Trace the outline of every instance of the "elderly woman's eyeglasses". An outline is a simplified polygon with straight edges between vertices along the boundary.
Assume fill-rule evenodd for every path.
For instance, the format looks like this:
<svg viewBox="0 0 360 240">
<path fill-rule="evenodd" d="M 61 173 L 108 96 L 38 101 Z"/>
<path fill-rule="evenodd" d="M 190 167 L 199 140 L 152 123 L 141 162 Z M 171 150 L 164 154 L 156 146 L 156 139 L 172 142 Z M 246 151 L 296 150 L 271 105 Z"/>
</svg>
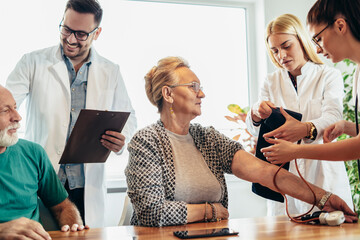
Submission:
<svg viewBox="0 0 360 240">
<path fill-rule="evenodd" d="M 67 37 L 74 33 L 75 38 L 80 41 L 86 41 L 88 39 L 89 35 L 95 32 L 98 28 L 97 26 L 95 29 L 88 33 L 83 31 L 76 31 L 71 29 L 66 26 L 65 26 L 60 23 L 59 28 L 60 33 L 66 37 Z"/>
<path fill-rule="evenodd" d="M 333 25 L 336 20 L 333 20 L 333 21 L 325 26 L 319 33 L 315 34 L 312 38 L 312 40 L 316 47 L 320 48 L 321 50 L 322 48 L 322 46 L 320 44 L 320 39 L 318 39 L 318 36 L 322 33 L 329 27 Z"/>
<path fill-rule="evenodd" d="M 170 88 L 174 88 L 180 86 L 187 86 L 191 87 L 194 91 L 196 93 L 197 93 L 201 90 L 202 92 L 203 88 L 199 85 L 201 84 L 197 82 L 190 82 L 192 83 L 188 83 L 173 85 L 169 86 Z"/>
</svg>

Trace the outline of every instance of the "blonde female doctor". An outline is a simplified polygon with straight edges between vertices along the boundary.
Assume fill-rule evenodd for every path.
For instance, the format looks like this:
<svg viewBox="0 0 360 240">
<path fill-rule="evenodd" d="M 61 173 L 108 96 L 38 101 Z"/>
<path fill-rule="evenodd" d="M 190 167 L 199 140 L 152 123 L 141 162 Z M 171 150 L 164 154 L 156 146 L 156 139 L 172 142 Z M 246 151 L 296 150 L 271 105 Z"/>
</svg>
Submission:
<svg viewBox="0 0 360 240">
<path fill-rule="evenodd" d="M 342 118 L 342 108 L 343 84 L 340 72 L 323 64 L 314 51 L 311 41 L 300 21 L 297 17 L 290 14 L 284 14 L 271 21 L 267 27 L 266 44 L 270 58 L 278 70 L 268 75 L 262 86 L 258 102 L 252 107 L 251 114 L 248 114 L 247 121 L 248 128 L 254 135 L 258 135 L 261 119 L 265 119 L 270 116 L 273 108 L 282 107 L 302 114 L 302 122 L 296 120 L 282 111 L 286 118 L 286 124 L 267 134 L 268 137 L 273 136 L 291 142 L 301 140 L 301 144 L 321 143 L 324 129 Z M 353 206 L 349 184 L 344 164 L 324 161 L 313 161 L 305 159 L 298 159 L 297 162 L 301 175 L 308 181 L 327 190 L 335 193 L 343 198 L 349 206 Z M 289 197 L 288 202 L 290 214 L 299 214 L 304 213 L 312 206 L 308 204 Z M 268 199 L 268 216 L 285 215 L 285 204 Z M 295 161 L 291 161 L 289 171 L 296 174 Z"/>
</svg>

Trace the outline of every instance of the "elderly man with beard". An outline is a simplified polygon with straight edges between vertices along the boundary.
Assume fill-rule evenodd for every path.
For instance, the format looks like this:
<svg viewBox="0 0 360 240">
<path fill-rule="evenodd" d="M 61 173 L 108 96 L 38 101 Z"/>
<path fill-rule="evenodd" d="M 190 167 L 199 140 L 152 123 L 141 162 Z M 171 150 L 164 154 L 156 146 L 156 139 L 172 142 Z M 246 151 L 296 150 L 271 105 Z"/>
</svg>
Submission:
<svg viewBox="0 0 360 240">
<path fill-rule="evenodd" d="M 80 231 L 89 226 L 84 227 L 79 213 L 75 206 L 67 199 L 68 195 L 58 178 L 44 150 L 40 145 L 21 139 L 19 140 L 17 136 L 17 130 L 20 126 L 19 121 L 22 119 L 16 109 L 16 104 L 14 99 L 10 92 L 5 88 L 0 85 L 0 187 L 1 191 L 0 204 L 0 239 L 24 239 L 48 239 L 52 239 L 40 224 L 38 198 L 39 197 L 52 212 L 61 227 L 61 231 Z"/>
</svg>

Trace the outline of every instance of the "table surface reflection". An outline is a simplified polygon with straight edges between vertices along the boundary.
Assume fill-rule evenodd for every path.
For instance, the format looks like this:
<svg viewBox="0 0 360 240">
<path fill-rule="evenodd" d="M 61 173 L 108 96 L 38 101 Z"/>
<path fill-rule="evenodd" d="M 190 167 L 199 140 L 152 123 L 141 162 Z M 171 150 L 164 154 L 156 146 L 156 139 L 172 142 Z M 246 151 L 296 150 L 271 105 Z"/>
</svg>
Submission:
<svg viewBox="0 0 360 240">
<path fill-rule="evenodd" d="M 124 240 L 165 239 L 163 240 L 180 239 L 172 235 L 174 231 L 194 230 L 201 229 L 221 228 L 228 227 L 240 233 L 236 236 L 204 238 L 200 239 L 219 239 L 223 240 L 228 239 L 260 240 L 274 239 L 281 240 L 292 239 L 290 240 L 299 239 L 303 240 L 310 239 L 322 240 L 325 239 L 344 239 L 349 240 L 356 239 L 360 239 L 360 229 L 359 224 L 343 224 L 339 226 L 307 225 L 292 222 L 285 216 L 277 217 L 248 218 L 224 220 L 220 222 L 204 223 L 194 223 L 185 225 L 153 228 L 154 227 L 139 227 L 129 226 L 109 227 L 85 230 L 80 232 L 67 232 L 53 231 L 49 232 L 53 240 L 73 239 L 86 240 L 93 239 L 108 240 L 119 239 Z"/>
</svg>

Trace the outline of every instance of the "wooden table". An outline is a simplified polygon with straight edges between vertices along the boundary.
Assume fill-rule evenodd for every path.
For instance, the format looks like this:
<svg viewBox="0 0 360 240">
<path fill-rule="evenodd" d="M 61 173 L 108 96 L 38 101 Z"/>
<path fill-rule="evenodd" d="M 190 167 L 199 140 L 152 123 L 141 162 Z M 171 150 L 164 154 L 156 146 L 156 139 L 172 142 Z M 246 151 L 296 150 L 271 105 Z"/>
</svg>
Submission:
<svg viewBox="0 0 360 240">
<path fill-rule="evenodd" d="M 70 233 L 70 232 L 63 233 L 58 231 L 49 232 L 53 240 L 73 239 L 86 240 L 92 239 L 109 240 L 149 240 L 153 239 L 160 240 L 180 240 L 172 234 L 176 231 L 201 229 L 222 228 L 227 227 L 235 230 L 239 232 L 239 236 L 229 237 L 214 237 L 206 239 L 237 239 L 250 240 L 257 239 L 265 240 L 269 239 L 284 240 L 288 239 L 295 240 L 297 239 L 306 240 L 342 239 L 347 240 L 360 239 L 360 224 L 343 224 L 340 226 L 330 227 L 332 226 L 310 225 L 298 224 L 290 221 L 285 215 L 280 217 L 248 218 L 224 220 L 220 222 L 208 223 L 196 223 L 185 225 L 154 228 L 150 227 L 135 227 L 131 226 L 111 227 L 85 230 L 81 232 Z"/>
</svg>

